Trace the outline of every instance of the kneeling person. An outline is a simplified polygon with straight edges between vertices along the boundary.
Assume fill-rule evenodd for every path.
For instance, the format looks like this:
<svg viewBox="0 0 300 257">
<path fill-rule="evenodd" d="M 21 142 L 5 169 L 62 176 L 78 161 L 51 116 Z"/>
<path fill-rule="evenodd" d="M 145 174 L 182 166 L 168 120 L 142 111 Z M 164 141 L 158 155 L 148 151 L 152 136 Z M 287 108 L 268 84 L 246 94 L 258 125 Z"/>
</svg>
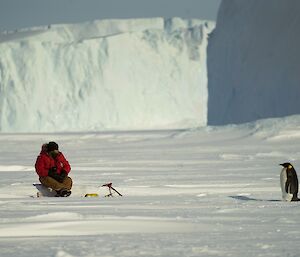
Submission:
<svg viewBox="0 0 300 257">
<path fill-rule="evenodd" d="M 58 149 L 58 144 L 54 142 L 49 142 L 48 144 L 44 144 L 40 154 L 37 158 L 35 166 L 36 171 L 39 176 L 40 181 L 45 187 L 53 189 L 57 192 L 57 196 L 66 197 L 71 194 L 72 183 L 72 179 L 68 175 L 71 169 L 70 165 L 62 153 Z"/>
</svg>

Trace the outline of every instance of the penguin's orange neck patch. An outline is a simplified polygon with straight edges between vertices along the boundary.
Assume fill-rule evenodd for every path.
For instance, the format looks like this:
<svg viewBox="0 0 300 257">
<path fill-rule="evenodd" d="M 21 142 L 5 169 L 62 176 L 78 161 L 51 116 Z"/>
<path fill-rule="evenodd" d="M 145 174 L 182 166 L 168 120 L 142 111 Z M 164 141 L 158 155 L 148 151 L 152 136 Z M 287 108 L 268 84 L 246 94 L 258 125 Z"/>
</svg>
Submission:
<svg viewBox="0 0 300 257">
<path fill-rule="evenodd" d="M 288 169 L 292 169 L 292 165 L 290 165 L 289 164 Z"/>
</svg>

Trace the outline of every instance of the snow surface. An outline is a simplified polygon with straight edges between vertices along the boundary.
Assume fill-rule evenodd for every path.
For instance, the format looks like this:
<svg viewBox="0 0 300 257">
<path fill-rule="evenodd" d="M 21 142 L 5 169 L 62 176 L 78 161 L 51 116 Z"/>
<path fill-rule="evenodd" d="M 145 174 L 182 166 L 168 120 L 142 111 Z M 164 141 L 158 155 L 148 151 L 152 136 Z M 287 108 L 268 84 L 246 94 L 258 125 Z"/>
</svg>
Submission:
<svg viewBox="0 0 300 257">
<path fill-rule="evenodd" d="M 292 162 L 297 171 L 300 166 L 300 116 L 292 116 L 280 119 L 272 119 L 241 125 L 184 130 L 128 132 L 23 134 L 0 134 L 0 257 L 30 257 L 35 256 L 44 257 L 149 256 L 245 256 L 299 256 L 300 227 L 299 222 L 300 206 L 298 202 L 282 202 L 279 177 L 281 168 L 278 164 L 287 161 Z M 33 166 L 41 145 L 50 140 L 56 140 L 72 166 L 72 177 L 74 181 L 73 194 L 68 198 L 31 198 L 37 193 L 32 184 L 38 182 Z M 110 181 L 125 196 L 121 197 L 105 198 L 106 189 L 98 187 Z M 99 198 L 83 198 L 84 193 L 99 193 Z"/>
<path fill-rule="evenodd" d="M 300 116 L 270 119 L 239 125 L 182 129 L 206 125 L 210 118 L 210 110 L 220 110 L 215 115 L 215 123 L 241 122 L 254 117 L 286 114 L 290 103 L 278 98 L 280 94 L 293 103 L 299 92 L 295 90 L 285 95 L 283 84 L 294 86 L 297 57 L 298 36 L 294 32 L 298 19 L 295 15 L 298 5 L 294 0 L 282 8 L 282 2 L 275 0 L 268 22 L 264 19 L 266 1 L 223 1 L 218 22 L 224 18 L 226 28 L 229 15 L 238 30 L 223 34 L 218 27 L 212 41 L 223 35 L 218 43 L 226 48 L 209 55 L 209 69 L 215 58 L 221 58 L 220 67 L 215 67 L 212 82 L 219 82 L 209 88 L 210 98 L 208 103 L 206 59 L 207 38 L 215 24 L 197 20 L 167 19 L 119 20 L 70 25 L 51 25 L 0 34 L 0 205 L 0 257 L 7 257 L 54 257 L 163 256 L 168 257 L 197 256 L 281 256 L 298 256 L 300 249 L 299 203 L 281 201 L 279 162 L 292 162 L 297 171 L 300 166 Z M 72 166 L 73 192 L 69 198 L 37 198 L 34 183 L 39 183 L 33 167 L 42 143 L 56 141 Z M 275 24 L 272 34 L 273 44 L 263 41 L 261 53 L 253 56 L 235 54 L 248 43 L 251 50 L 253 41 L 261 38 Z M 290 72 L 274 73 L 277 51 L 286 46 L 282 42 L 290 44 L 284 55 L 280 52 L 282 64 Z M 110 181 L 124 196 L 106 197 L 107 189 L 99 186 Z M 274 15 L 279 10 L 288 14 L 284 28 L 273 22 Z M 251 15 L 265 30 L 242 23 L 241 15 L 248 21 Z M 238 81 L 249 71 L 249 85 L 244 88 Z M 257 65 L 257 69 L 233 73 L 234 69 L 243 63 L 243 69 Z M 224 77 L 224 85 L 219 96 L 214 91 Z M 84 198 L 85 193 L 99 193 L 99 198 Z M 255 115 L 235 116 L 252 111 Z M 278 91 L 259 91 L 275 87 Z M 11 132 L 48 132 L 44 133 L 15 133 Z M 256 72 L 266 67 L 271 71 Z M 268 74 L 278 75 L 269 80 Z M 235 9 L 242 11 L 235 17 Z M 235 82 L 228 85 L 228 78 Z M 235 44 L 230 45 L 233 36 Z M 258 11 L 257 6 L 265 7 Z M 233 66 L 231 60 L 238 64 Z"/>
<path fill-rule="evenodd" d="M 296 0 L 285 1 L 279 0 L 266 1 L 256 0 L 223 0 L 219 10 L 216 28 L 209 40 L 208 55 L 208 86 L 209 90 L 208 113 L 208 124 L 213 125 L 236 124 L 264 118 L 277 117 L 299 114 L 300 106 L 299 98 L 300 94 L 300 74 L 299 70 L 300 62 L 300 32 L 299 28 L 300 18 L 300 1 Z"/>
<path fill-rule="evenodd" d="M 4 33 L 0 35 L 0 132 L 43 132 L 128 130 L 184 128 L 203 126 L 207 124 L 207 80 L 206 57 L 207 37 L 214 27 L 214 22 L 191 20 L 152 18 L 154 19 L 108 20 L 77 24 L 52 25 Z"/>
</svg>

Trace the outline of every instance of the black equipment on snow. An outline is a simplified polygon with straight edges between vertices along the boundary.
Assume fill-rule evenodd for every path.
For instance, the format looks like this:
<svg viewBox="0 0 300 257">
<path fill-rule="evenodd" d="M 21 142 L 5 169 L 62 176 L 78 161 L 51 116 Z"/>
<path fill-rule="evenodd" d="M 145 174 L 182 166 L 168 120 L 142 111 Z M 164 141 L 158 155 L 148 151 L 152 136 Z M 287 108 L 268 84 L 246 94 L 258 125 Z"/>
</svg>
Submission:
<svg viewBox="0 0 300 257">
<path fill-rule="evenodd" d="M 101 186 L 104 187 L 108 187 L 109 191 L 109 194 L 105 196 L 108 197 L 113 197 L 113 193 L 112 190 L 118 194 L 120 196 L 122 196 L 122 194 L 118 192 L 115 188 L 112 187 L 112 183 L 108 183 Z"/>
</svg>

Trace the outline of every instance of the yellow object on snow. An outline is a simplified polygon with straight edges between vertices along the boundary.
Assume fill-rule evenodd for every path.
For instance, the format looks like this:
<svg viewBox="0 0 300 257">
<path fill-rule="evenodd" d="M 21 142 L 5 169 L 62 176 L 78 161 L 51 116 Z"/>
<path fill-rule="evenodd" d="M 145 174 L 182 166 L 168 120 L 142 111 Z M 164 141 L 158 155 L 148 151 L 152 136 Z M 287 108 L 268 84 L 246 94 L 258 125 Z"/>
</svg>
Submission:
<svg viewBox="0 0 300 257">
<path fill-rule="evenodd" d="M 90 194 L 86 194 L 85 197 L 96 197 L 100 196 L 96 193 L 88 193 Z"/>
</svg>

